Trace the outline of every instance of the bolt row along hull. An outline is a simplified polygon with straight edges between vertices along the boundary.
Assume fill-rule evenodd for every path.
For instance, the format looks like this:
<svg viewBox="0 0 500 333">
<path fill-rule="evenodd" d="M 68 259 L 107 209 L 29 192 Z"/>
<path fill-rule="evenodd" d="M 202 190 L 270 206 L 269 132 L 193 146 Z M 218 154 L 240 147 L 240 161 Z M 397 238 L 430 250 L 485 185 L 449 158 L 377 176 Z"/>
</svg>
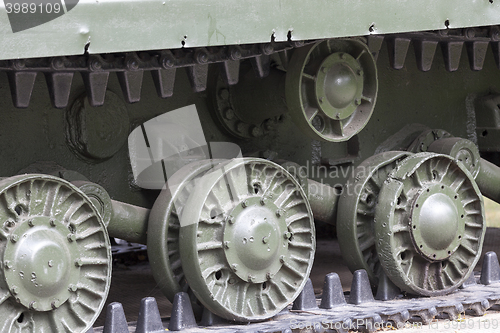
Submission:
<svg viewBox="0 0 500 333">
<path fill-rule="evenodd" d="M 147 50 L 257 43 L 263 43 L 271 41 L 304 40 L 375 34 L 382 34 L 494 25 L 500 24 L 500 4 L 496 1 L 436 1 L 428 0 L 415 2 L 394 0 L 380 1 L 375 0 L 337 1 L 319 1 L 281 0 L 245 2 L 201 0 L 188 2 L 180 0 L 115 0 L 111 1 L 87 0 L 67 0 L 61 3 L 48 0 L 5 0 L 0 5 L 0 59 L 26 58 L 82 54 L 86 51 L 91 54 Z"/>
</svg>

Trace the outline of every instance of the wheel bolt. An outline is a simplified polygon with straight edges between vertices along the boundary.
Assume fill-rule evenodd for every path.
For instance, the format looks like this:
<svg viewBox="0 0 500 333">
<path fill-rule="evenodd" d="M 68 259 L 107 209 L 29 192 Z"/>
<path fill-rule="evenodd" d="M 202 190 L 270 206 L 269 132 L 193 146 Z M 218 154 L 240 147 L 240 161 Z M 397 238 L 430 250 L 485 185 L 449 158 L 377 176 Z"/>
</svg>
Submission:
<svg viewBox="0 0 500 333">
<path fill-rule="evenodd" d="M 225 249 L 229 249 L 229 241 L 225 241 L 224 244 Z"/>
<path fill-rule="evenodd" d="M 284 263 L 285 262 L 285 258 L 282 254 L 279 259 L 280 263 Z"/>
<path fill-rule="evenodd" d="M 231 268 L 235 273 L 237 270 L 237 264 L 232 264 L 231 267 Z"/>
<path fill-rule="evenodd" d="M 92 69 L 95 70 L 100 70 L 102 68 L 102 64 L 97 60 L 94 60 L 91 65 Z"/>
<path fill-rule="evenodd" d="M 19 239 L 19 236 L 14 234 L 15 235 L 11 235 L 10 239 L 12 243 L 16 243 Z"/>
<path fill-rule="evenodd" d="M 276 212 L 276 216 L 279 218 L 280 217 L 284 214 L 284 211 L 282 209 L 278 209 Z"/>
<path fill-rule="evenodd" d="M 264 206 L 266 203 L 266 198 L 264 197 L 263 196 L 260 200 L 260 204 Z"/>
<path fill-rule="evenodd" d="M 284 238 L 287 239 L 289 239 L 290 238 L 292 234 L 289 232 L 285 232 L 284 234 Z"/>
<path fill-rule="evenodd" d="M 56 225 L 56 223 L 54 219 L 50 219 L 50 226 L 55 227 Z"/>
<path fill-rule="evenodd" d="M 11 293 L 14 295 L 17 295 L 19 291 L 18 287 L 17 286 L 13 286 L 11 289 Z"/>
<path fill-rule="evenodd" d="M 223 90 L 222 88 L 219 92 L 220 99 L 221 98 L 225 100 L 227 100 L 228 99 L 230 94 L 229 93 L 228 89 L 223 88 Z"/>
<path fill-rule="evenodd" d="M 234 117 L 234 111 L 230 108 L 225 111 L 224 116 L 227 120 L 232 120 Z"/>
<path fill-rule="evenodd" d="M 136 70 L 139 69 L 139 65 L 137 61 L 133 59 L 130 59 L 127 64 L 127 67 L 132 70 Z"/>
<path fill-rule="evenodd" d="M 234 220 L 233 216 L 229 215 L 226 220 L 229 224 L 234 224 Z"/>
<path fill-rule="evenodd" d="M 248 275 L 248 282 L 253 282 L 254 278 L 254 276 L 252 275 Z"/>
<path fill-rule="evenodd" d="M 28 221 L 28 225 L 31 227 L 34 227 L 35 225 L 33 219 L 29 219 Z"/>
<path fill-rule="evenodd" d="M 251 132 L 252 136 L 257 137 L 259 137 L 263 135 L 263 132 L 260 126 L 255 126 L 253 127 Z"/>
<path fill-rule="evenodd" d="M 272 277 L 271 273 L 267 272 L 269 273 L 266 273 L 266 279 L 270 280 Z"/>
<path fill-rule="evenodd" d="M 240 122 L 240 123 L 237 124 L 236 128 L 239 133 L 243 133 L 245 129 L 245 124 Z"/>
<path fill-rule="evenodd" d="M 240 51 L 240 50 L 237 49 L 235 48 L 231 50 L 231 58 L 234 60 L 240 59 L 242 55 Z"/>
<path fill-rule="evenodd" d="M 48 266 L 51 267 L 53 267 L 53 261 L 51 260 L 48 261 Z"/>
<path fill-rule="evenodd" d="M 54 310 L 58 308 L 60 305 L 60 304 L 59 300 L 54 300 L 51 304 L 52 309 L 54 309 Z"/>
<path fill-rule="evenodd" d="M 12 267 L 12 263 L 8 260 L 7 259 L 4 263 L 4 267 L 8 269 L 11 269 Z"/>
<path fill-rule="evenodd" d="M 33 302 L 30 302 L 29 307 L 30 309 L 35 310 L 39 307 L 38 306 L 36 302 L 35 301 L 31 301 Z"/>
<path fill-rule="evenodd" d="M 14 220 L 10 219 L 6 222 L 6 226 L 9 227 L 13 227 L 15 224 Z"/>
<path fill-rule="evenodd" d="M 248 206 L 248 201 L 246 200 L 244 200 L 241 204 L 242 207 L 245 208 Z"/>
<path fill-rule="evenodd" d="M 262 241 L 265 245 L 266 244 L 269 242 L 269 238 L 270 237 L 267 236 L 263 237 Z"/>
<path fill-rule="evenodd" d="M 68 289 L 68 290 L 72 292 L 76 292 L 78 288 L 74 285 L 70 285 Z"/>
<path fill-rule="evenodd" d="M 276 124 L 275 123 L 273 120 L 269 119 L 267 120 L 266 120 L 264 124 L 264 128 L 269 131 L 270 130 L 274 129 Z"/>
<path fill-rule="evenodd" d="M 68 235 L 67 238 L 69 242 L 73 242 L 76 241 L 76 235 L 72 233 Z"/>
<path fill-rule="evenodd" d="M 75 262 L 75 266 L 78 267 L 79 267 L 83 266 L 83 262 L 82 259 L 77 259 Z"/>
</svg>

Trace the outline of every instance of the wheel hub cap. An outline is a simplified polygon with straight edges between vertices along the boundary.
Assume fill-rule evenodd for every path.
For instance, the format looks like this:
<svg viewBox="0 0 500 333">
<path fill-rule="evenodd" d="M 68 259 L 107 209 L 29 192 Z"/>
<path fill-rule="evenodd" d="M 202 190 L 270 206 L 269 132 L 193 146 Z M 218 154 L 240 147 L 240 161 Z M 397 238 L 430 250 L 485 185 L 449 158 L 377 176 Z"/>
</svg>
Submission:
<svg viewBox="0 0 500 333">
<path fill-rule="evenodd" d="M 5 279 L 10 290 L 18 301 L 26 307 L 41 311 L 47 311 L 66 301 L 70 295 L 70 286 L 78 282 L 80 268 L 71 262 L 71 257 L 77 256 L 78 250 L 76 243 L 71 237 L 70 231 L 60 223 L 48 217 L 40 216 L 30 218 L 20 225 L 12 234 L 5 250 L 4 257 L 4 264 L 6 264 Z"/>
<path fill-rule="evenodd" d="M 346 53 L 338 52 L 330 55 L 323 61 L 317 73 L 316 90 L 319 105 L 329 117 L 337 119 L 344 119 L 350 116 L 354 112 L 361 101 L 363 86 L 363 77 L 362 68 L 355 58 Z"/>
<path fill-rule="evenodd" d="M 413 204 L 411 216 L 411 233 L 414 244 L 417 250 L 427 258 L 431 260 L 442 260 L 449 257 L 458 247 L 464 231 L 464 224 L 459 222 L 464 216 L 464 209 L 461 203 L 458 199 L 458 194 L 452 189 L 444 185 L 433 185 L 422 191 Z"/>
<path fill-rule="evenodd" d="M 266 202 L 265 198 L 257 197 L 253 197 L 245 200 L 235 207 L 230 214 L 224 230 L 224 249 L 227 260 L 233 271 L 242 279 L 257 283 L 266 281 L 279 270 L 282 264 L 279 260 L 280 256 L 286 254 L 288 246 L 288 239 L 286 231 L 286 223 L 277 206 L 271 202 Z"/>
</svg>

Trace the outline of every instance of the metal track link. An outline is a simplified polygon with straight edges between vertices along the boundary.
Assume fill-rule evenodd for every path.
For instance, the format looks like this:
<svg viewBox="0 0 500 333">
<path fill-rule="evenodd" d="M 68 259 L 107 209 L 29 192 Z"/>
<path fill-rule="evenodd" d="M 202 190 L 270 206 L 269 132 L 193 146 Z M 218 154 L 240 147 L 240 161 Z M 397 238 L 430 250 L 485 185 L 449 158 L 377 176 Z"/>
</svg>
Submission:
<svg viewBox="0 0 500 333">
<path fill-rule="evenodd" d="M 52 103 L 55 108 L 65 108 L 68 104 L 74 74 L 78 72 L 82 75 L 91 105 L 96 106 L 104 105 L 109 73 L 116 72 L 126 101 L 130 103 L 140 102 L 144 71 L 150 71 L 159 97 L 164 98 L 172 96 L 175 80 L 176 68 L 186 68 L 192 88 L 195 92 L 205 91 L 207 85 L 208 65 L 219 64 L 224 72 L 224 77 L 230 85 L 238 84 L 240 60 L 250 59 L 257 75 L 262 78 L 268 75 L 271 63 L 270 56 L 281 51 L 280 57 L 284 62 L 288 57 L 288 51 L 316 41 L 301 41 L 273 42 L 263 44 L 241 45 L 199 48 L 184 48 L 172 50 L 147 51 L 112 54 L 68 56 L 7 60 L 0 61 L 0 70 L 7 72 L 14 106 L 18 108 L 28 108 L 37 73 L 44 73 Z M 452 29 L 430 32 L 421 32 L 384 35 L 371 35 L 367 37 L 367 44 L 376 58 L 385 39 L 388 44 L 391 66 L 395 69 L 403 69 L 410 44 L 413 43 L 418 67 L 421 71 L 430 71 L 438 45 L 442 48 L 446 70 L 456 71 L 459 65 L 464 43 L 469 57 L 470 69 L 475 70 L 482 69 L 487 50 L 490 44 L 493 51 L 495 60 L 500 69 L 500 28 L 496 26 L 478 28 Z"/>
<path fill-rule="evenodd" d="M 458 70 L 464 44 L 465 45 L 471 70 L 477 71 L 482 69 L 488 48 L 490 44 L 493 52 L 494 58 L 499 69 L 500 67 L 500 26 L 491 26 L 487 27 L 481 27 L 461 29 L 450 29 L 435 31 L 405 33 L 389 35 L 370 35 L 368 38 L 368 45 L 376 57 L 385 38 L 388 46 L 390 64 L 393 69 L 402 69 L 404 66 L 409 47 L 411 43 L 413 44 L 418 68 L 422 71 L 428 71 L 431 69 L 438 46 L 440 46 L 443 56 L 446 70 L 451 72 Z"/>
<path fill-rule="evenodd" d="M 97 333 L 111 331 L 118 333 L 127 332 L 156 333 L 166 329 L 193 333 L 210 331 L 225 332 L 290 332 L 294 331 L 321 332 L 330 331 L 343 333 L 352 330 L 362 330 L 373 332 L 383 327 L 404 327 L 409 323 L 419 323 L 428 324 L 435 318 L 457 320 L 463 313 L 473 316 L 482 316 L 487 311 L 500 303 L 500 266 L 495 252 L 490 252 L 485 255 L 481 273 L 471 277 L 459 290 L 446 296 L 425 298 L 408 298 L 401 296 L 393 300 L 385 301 L 376 300 L 373 296 L 366 271 L 362 270 L 355 271 L 350 294 L 345 298 L 338 274 L 333 273 L 326 276 L 321 298 L 316 298 L 310 280 L 306 285 L 302 292 L 293 304 L 269 321 L 257 323 L 236 325 L 216 317 L 212 314 L 205 312 L 200 326 L 195 322 L 188 295 L 184 293 L 178 293 L 173 304 L 172 317 L 161 320 L 155 298 L 146 298 L 142 300 L 138 322 L 127 323 L 121 304 L 113 303 L 108 306 L 105 326 L 88 331 Z"/>
</svg>

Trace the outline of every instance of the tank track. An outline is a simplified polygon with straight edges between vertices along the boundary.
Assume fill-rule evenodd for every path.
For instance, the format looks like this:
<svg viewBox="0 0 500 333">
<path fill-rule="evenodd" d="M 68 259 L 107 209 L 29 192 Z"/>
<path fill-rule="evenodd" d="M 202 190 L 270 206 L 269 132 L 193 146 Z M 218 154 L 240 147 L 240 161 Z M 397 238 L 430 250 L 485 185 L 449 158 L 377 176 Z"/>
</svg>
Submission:
<svg viewBox="0 0 500 333">
<path fill-rule="evenodd" d="M 377 300 L 381 295 L 373 296 L 367 274 L 364 270 L 355 271 L 350 294 L 344 296 L 338 275 L 334 273 L 326 275 L 321 298 L 316 298 L 310 280 L 294 303 L 270 320 L 264 322 L 238 325 L 221 319 L 206 311 L 199 326 L 195 321 L 187 293 L 178 293 L 175 298 L 171 318 L 161 319 L 155 299 L 150 297 L 142 300 L 138 322 L 127 323 L 121 303 L 112 303 L 108 305 L 105 326 L 89 330 L 88 332 L 100 333 L 109 330 L 119 333 L 132 331 L 144 333 L 154 333 L 166 330 L 196 333 L 213 329 L 219 332 L 290 332 L 294 331 L 321 332 L 337 332 L 342 333 L 354 330 L 374 332 L 381 328 L 399 328 L 430 324 L 433 319 L 461 320 L 461 315 L 484 316 L 489 309 L 494 310 L 500 303 L 500 268 L 496 254 L 489 251 L 485 256 L 482 271 L 470 277 L 459 290 L 446 296 L 414 299 L 401 296 L 393 300 Z"/>
<path fill-rule="evenodd" d="M 145 71 L 150 71 L 159 97 L 166 98 L 173 95 L 176 69 L 186 68 L 192 88 L 195 92 L 205 91 L 207 85 L 208 69 L 210 64 L 220 64 L 224 73 L 224 77 L 228 84 L 233 85 L 238 82 L 240 60 L 250 59 L 258 77 L 268 76 L 271 64 L 271 56 L 278 53 L 282 63 L 286 64 L 288 60 L 288 51 L 316 41 L 291 41 L 287 42 L 269 42 L 271 43 L 199 48 L 184 48 L 172 50 L 146 51 L 110 54 L 87 54 L 75 56 L 68 56 L 7 60 L 0 61 L 0 70 L 7 72 L 14 106 L 18 108 L 27 108 L 29 104 L 37 73 L 41 72 L 45 76 L 52 104 L 56 108 L 65 108 L 68 104 L 74 74 L 78 72 L 82 75 L 91 105 L 99 106 L 104 104 L 105 94 L 110 73 L 116 72 L 126 101 L 131 103 L 140 102 L 143 77 Z M 449 72 L 458 70 L 464 44 L 469 58 L 470 69 L 475 71 L 482 69 L 486 53 L 490 44 L 497 64 L 500 69 L 500 26 L 485 27 L 382 35 L 371 35 L 363 38 L 376 58 L 383 41 L 387 41 L 391 66 L 395 69 L 403 69 L 410 44 L 414 45 L 418 69 L 428 72 L 431 68 L 438 45 L 442 49 L 445 67 Z"/>
</svg>

